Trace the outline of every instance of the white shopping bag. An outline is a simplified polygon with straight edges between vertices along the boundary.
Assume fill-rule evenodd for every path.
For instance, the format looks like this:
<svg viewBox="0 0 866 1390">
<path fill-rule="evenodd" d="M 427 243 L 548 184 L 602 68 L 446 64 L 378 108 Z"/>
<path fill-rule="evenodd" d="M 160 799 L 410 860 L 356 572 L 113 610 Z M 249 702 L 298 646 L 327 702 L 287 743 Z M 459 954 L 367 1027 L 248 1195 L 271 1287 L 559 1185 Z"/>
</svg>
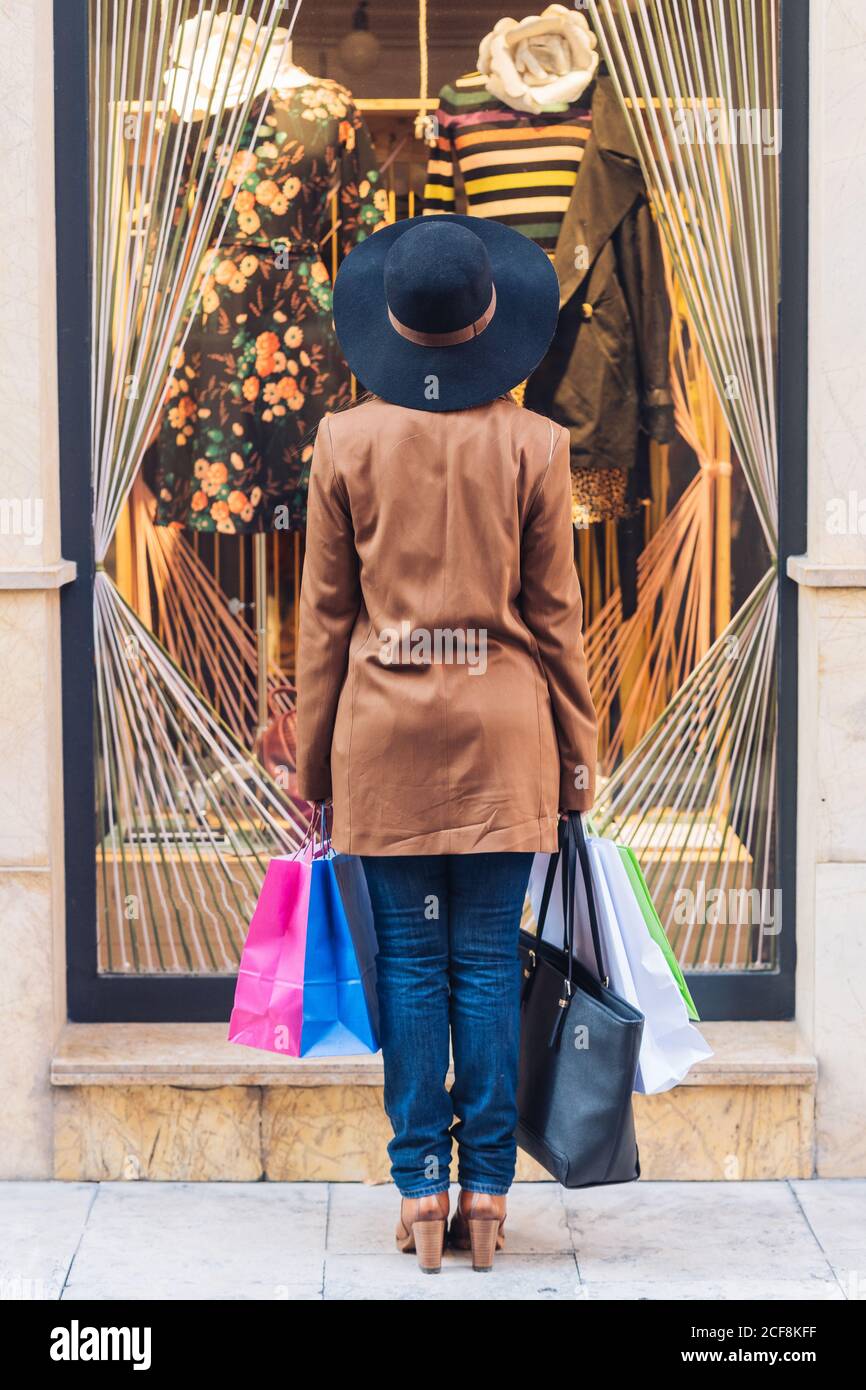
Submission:
<svg viewBox="0 0 866 1390">
<path fill-rule="evenodd" d="M 615 843 L 605 838 L 586 837 L 604 964 L 612 989 L 642 1012 L 645 1018 L 635 1090 L 646 1095 L 667 1090 L 680 1083 L 694 1063 L 713 1054 L 697 1028 L 689 1020 L 685 1003 L 662 951 L 650 935 Z M 575 886 L 575 930 L 574 955 L 593 975 L 597 975 L 583 875 L 578 867 Z M 557 873 L 541 938 L 562 949 L 564 942 L 560 866 Z M 529 883 L 529 898 L 537 922 L 550 855 L 536 855 Z"/>
</svg>

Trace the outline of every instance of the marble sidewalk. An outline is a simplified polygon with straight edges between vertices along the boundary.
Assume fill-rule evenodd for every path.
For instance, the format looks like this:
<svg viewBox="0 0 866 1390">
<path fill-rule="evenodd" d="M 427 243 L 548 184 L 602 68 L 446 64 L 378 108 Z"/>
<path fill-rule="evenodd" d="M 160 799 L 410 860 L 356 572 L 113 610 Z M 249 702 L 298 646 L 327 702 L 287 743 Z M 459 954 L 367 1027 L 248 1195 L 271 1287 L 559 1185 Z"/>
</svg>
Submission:
<svg viewBox="0 0 866 1390">
<path fill-rule="evenodd" d="M 508 1249 L 498 1254 L 492 1275 L 474 1274 L 466 1254 L 447 1253 L 441 1276 L 422 1276 L 413 1258 L 396 1253 L 392 1236 L 397 1200 L 393 1187 L 350 1184 L 118 1183 L 0 1182 L 0 1299 L 391 1300 L 623 1300 L 646 1299 L 866 1300 L 866 1180 L 818 1180 L 762 1183 L 646 1183 L 568 1193 L 551 1182 L 515 1185 L 509 1201 Z"/>
</svg>

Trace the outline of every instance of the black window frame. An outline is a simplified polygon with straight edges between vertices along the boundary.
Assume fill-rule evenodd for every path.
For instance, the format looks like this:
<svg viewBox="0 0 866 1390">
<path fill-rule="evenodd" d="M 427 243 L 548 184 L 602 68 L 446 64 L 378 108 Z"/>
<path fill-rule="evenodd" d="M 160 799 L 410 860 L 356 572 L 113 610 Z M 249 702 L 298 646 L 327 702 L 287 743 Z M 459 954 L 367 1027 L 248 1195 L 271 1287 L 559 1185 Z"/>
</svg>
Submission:
<svg viewBox="0 0 866 1390">
<path fill-rule="evenodd" d="M 88 189 L 88 0 L 54 0 L 55 189 L 62 554 L 77 565 L 77 578 L 61 591 L 62 722 L 68 1018 L 82 1022 L 225 1022 L 231 1009 L 235 981 L 227 977 L 105 975 L 98 971 L 97 942 L 93 601 L 94 567 L 90 474 L 90 381 L 91 333 Z M 771 972 L 687 973 L 689 984 L 703 1019 L 788 1019 L 794 1016 L 796 945 L 797 715 L 797 585 L 786 576 L 786 558 L 806 550 L 807 410 L 809 0 L 782 0 L 780 65 L 782 120 L 781 179 L 781 275 L 779 341 L 779 580 L 777 845 L 783 913 L 777 968 Z"/>
</svg>

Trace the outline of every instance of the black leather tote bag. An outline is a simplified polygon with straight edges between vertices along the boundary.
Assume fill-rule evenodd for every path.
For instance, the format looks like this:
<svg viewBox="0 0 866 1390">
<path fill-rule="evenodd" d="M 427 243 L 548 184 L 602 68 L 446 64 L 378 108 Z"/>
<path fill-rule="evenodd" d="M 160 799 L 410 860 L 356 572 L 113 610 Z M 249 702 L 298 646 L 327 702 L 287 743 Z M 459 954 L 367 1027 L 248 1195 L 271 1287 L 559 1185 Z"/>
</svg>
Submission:
<svg viewBox="0 0 866 1390">
<path fill-rule="evenodd" d="M 560 823 L 560 853 L 551 857 L 539 914 L 538 937 L 521 930 L 519 949 L 523 978 L 516 1142 L 567 1189 L 632 1181 L 641 1176 L 632 1109 L 632 1094 L 642 1036 L 643 1014 L 607 987 L 585 835 L 579 814 L 574 813 Z M 574 957 L 574 890 L 578 866 L 584 877 L 598 979 Z M 563 919 L 566 927 L 564 949 L 540 940 L 559 861 L 562 865 Z"/>
</svg>

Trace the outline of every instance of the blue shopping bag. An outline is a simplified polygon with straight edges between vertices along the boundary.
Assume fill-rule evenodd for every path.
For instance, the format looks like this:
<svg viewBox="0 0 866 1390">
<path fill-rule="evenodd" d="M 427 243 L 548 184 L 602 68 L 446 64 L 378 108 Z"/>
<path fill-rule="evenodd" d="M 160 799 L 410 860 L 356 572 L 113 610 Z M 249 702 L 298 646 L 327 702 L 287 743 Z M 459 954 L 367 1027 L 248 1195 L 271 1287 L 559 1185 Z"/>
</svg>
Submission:
<svg viewBox="0 0 866 1390">
<path fill-rule="evenodd" d="M 356 856 L 332 854 L 312 860 L 303 986 L 303 1018 L 299 1056 L 341 1056 L 376 1052 L 379 1047 L 379 1023 L 375 960 L 377 949 L 373 916 L 362 863 Z"/>
</svg>

